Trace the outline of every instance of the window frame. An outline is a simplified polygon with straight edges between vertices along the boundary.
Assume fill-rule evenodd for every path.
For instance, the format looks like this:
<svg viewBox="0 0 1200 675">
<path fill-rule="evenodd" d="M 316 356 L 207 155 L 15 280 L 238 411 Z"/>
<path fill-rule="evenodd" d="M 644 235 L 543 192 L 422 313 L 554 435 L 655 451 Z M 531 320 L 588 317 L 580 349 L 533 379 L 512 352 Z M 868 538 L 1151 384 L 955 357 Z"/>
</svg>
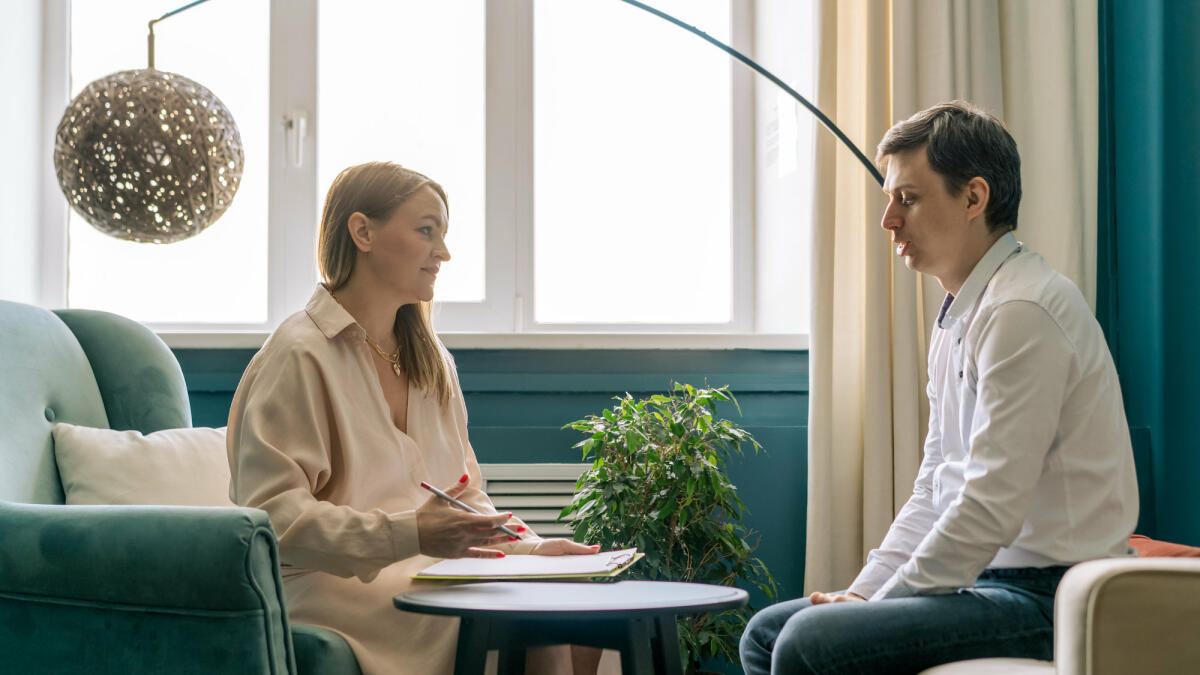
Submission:
<svg viewBox="0 0 1200 675">
<path fill-rule="evenodd" d="M 748 346 L 792 349 L 808 343 L 806 334 L 760 335 L 756 331 L 755 280 L 755 81 L 750 70 L 733 66 L 731 72 L 733 182 L 730 220 L 732 268 L 731 321 L 711 324 L 549 323 L 534 320 L 533 127 L 533 0 L 517 0 L 486 3 L 486 206 L 485 301 L 435 303 L 438 329 L 445 335 L 464 334 L 453 342 L 543 346 L 574 345 L 634 347 L 674 340 L 681 344 Z M 317 281 L 315 241 L 322 192 L 317 183 L 317 141 L 321 130 L 317 114 L 317 52 L 319 0 L 271 0 L 269 124 L 267 321 L 260 323 L 146 323 L 173 343 L 216 346 L 223 341 L 230 345 L 261 344 L 261 338 L 307 302 Z M 70 100 L 70 0 L 52 0 L 45 5 L 43 78 L 44 83 L 43 147 L 52 147 L 57 118 Z M 48 175 L 41 197 L 45 225 L 41 241 L 40 298 L 44 306 L 67 306 L 67 207 L 54 180 L 51 158 L 47 157 L 42 175 Z M 751 54 L 755 15 L 752 3 L 731 1 L 731 44 Z M 300 139 L 304 160 L 298 167 L 288 159 L 285 119 L 299 111 L 307 117 L 307 136 Z M 699 340 L 686 336 L 711 335 Z"/>
</svg>

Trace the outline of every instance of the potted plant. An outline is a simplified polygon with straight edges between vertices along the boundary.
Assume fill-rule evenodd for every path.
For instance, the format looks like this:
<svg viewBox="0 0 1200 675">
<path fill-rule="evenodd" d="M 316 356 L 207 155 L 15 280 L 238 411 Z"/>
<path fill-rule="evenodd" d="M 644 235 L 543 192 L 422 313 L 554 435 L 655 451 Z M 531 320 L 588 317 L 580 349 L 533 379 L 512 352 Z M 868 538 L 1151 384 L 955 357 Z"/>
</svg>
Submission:
<svg viewBox="0 0 1200 675">
<path fill-rule="evenodd" d="M 755 556 L 742 520 L 746 509 L 724 470 L 727 460 L 748 445 L 757 453 L 761 446 L 750 434 L 732 422 L 716 416 L 718 402 L 730 402 L 741 412 L 728 387 L 698 389 L 690 385 L 674 383 L 672 393 L 638 400 L 626 393 L 613 408 L 566 425 L 589 436 L 575 445 L 592 464 L 579 479 L 574 500 L 559 516 L 573 527 L 574 539 L 600 545 L 606 549 L 636 546 L 647 557 L 627 572 L 631 578 L 732 585 L 740 581 L 761 590 L 768 599 L 776 598 L 776 583 L 763 562 Z M 679 619 L 681 659 L 688 673 L 697 672 L 704 661 L 719 657 L 738 664 L 738 640 L 754 609 L 743 608 Z"/>
</svg>

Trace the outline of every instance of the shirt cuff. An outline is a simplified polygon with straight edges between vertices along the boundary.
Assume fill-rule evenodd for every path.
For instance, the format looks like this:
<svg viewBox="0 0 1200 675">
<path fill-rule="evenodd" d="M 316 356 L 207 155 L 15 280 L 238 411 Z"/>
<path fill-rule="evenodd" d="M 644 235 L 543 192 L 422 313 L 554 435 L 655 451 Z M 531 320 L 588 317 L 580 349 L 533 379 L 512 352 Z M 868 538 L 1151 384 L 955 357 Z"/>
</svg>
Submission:
<svg viewBox="0 0 1200 675">
<path fill-rule="evenodd" d="M 392 546 L 393 562 L 407 559 L 420 553 L 419 532 L 417 526 L 416 510 L 388 514 L 388 527 Z"/>
<path fill-rule="evenodd" d="M 911 597 L 922 595 L 933 595 L 953 593 L 956 589 L 952 587 L 944 587 L 918 588 L 905 581 L 901 572 L 898 571 L 868 599 L 872 600 L 893 599 Z"/>
<path fill-rule="evenodd" d="M 895 576 L 896 571 L 878 562 L 874 562 L 866 565 L 858 575 L 847 591 L 868 599 L 874 599 L 874 596 L 883 585 Z"/>
</svg>

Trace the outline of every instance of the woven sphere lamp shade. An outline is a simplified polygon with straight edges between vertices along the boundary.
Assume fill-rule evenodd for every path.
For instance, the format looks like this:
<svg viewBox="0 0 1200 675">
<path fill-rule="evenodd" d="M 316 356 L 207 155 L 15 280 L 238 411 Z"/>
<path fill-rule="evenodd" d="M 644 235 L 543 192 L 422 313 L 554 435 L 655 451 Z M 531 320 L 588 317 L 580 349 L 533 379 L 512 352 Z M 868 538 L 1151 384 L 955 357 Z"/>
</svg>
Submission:
<svg viewBox="0 0 1200 675">
<path fill-rule="evenodd" d="M 241 182 L 244 155 L 240 134 L 229 110 L 209 89 L 183 76 L 151 68 L 118 72 L 90 83 L 69 105 L 56 131 L 54 162 L 58 183 L 73 208 L 96 229 L 118 238 L 140 242 L 170 243 L 194 236 L 216 221 L 228 208 Z"/>
</svg>

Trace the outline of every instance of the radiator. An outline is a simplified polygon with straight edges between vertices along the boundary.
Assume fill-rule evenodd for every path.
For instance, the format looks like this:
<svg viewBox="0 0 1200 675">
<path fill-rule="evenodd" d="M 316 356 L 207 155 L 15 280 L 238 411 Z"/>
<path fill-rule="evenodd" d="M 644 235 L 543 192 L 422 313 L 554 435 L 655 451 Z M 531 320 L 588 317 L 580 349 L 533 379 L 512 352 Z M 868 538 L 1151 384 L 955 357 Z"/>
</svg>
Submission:
<svg viewBox="0 0 1200 675">
<path fill-rule="evenodd" d="M 505 464 L 480 464 L 485 491 L 498 511 L 510 511 L 526 523 L 539 535 L 545 537 L 571 537 L 572 533 L 568 525 L 556 521 L 561 510 L 571 503 L 577 479 L 591 465 L 582 463 L 505 463 Z"/>
</svg>

